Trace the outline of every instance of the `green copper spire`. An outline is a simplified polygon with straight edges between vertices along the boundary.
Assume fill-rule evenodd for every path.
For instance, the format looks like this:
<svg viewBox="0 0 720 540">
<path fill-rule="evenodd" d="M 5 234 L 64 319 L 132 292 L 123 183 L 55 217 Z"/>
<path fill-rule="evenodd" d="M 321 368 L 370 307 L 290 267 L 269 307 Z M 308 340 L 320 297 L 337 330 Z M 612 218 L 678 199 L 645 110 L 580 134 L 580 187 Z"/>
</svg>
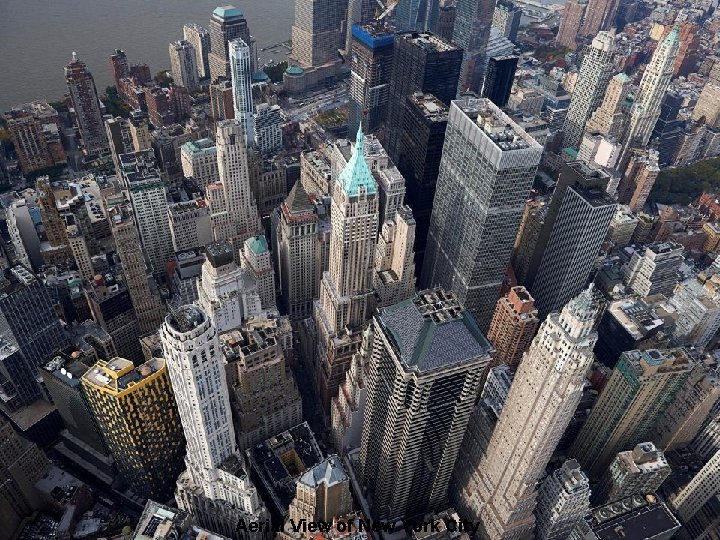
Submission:
<svg viewBox="0 0 720 540">
<path fill-rule="evenodd" d="M 364 135 L 360 126 L 357 133 L 356 142 L 353 154 L 347 164 L 339 175 L 339 180 L 346 194 L 351 197 L 357 196 L 364 192 L 369 195 L 377 193 L 377 186 L 372 174 L 367 165 L 364 155 Z"/>
</svg>

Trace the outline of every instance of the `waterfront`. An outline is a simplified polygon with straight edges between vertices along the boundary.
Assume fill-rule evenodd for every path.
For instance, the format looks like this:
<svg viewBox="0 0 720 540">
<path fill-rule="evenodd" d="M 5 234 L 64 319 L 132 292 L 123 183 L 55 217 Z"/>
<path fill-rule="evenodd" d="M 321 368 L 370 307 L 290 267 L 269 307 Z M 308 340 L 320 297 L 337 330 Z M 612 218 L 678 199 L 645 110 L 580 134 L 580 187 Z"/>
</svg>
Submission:
<svg viewBox="0 0 720 540">
<path fill-rule="evenodd" d="M 99 92 L 112 83 L 109 58 L 115 48 L 125 49 L 131 63 L 148 63 L 153 73 L 169 68 L 168 43 L 182 38 L 182 25 L 194 22 L 206 27 L 213 9 L 223 1 L 216 0 L 2 0 L 0 8 L 0 112 L 21 103 L 37 99 L 58 100 L 66 91 L 63 69 L 74 51 L 87 63 L 94 76 Z M 290 0 L 241 0 L 234 4 L 244 12 L 259 49 L 288 39 L 294 12 L 294 3 Z M 267 51 L 259 53 L 262 61 L 284 59 L 285 48 L 277 48 L 277 54 Z"/>
</svg>

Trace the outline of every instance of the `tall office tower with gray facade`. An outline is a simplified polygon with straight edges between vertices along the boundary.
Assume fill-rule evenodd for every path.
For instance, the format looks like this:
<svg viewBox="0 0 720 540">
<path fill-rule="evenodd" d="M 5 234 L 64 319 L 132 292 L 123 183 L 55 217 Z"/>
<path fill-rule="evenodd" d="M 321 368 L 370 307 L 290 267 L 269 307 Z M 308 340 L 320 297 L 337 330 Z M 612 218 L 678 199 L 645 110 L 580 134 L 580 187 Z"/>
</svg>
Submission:
<svg viewBox="0 0 720 540">
<path fill-rule="evenodd" d="M 624 149 L 620 162 L 624 164 L 632 147 L 646 147 L 661 112 L 662 101 L 673 77 L 673 70 L 680 44 L 680 25 L 676 24 L 671 31 L 658 45 L 649 64 L 647 65 L 642 77 L 639 88 L 632 106 L 628 128 L 622 138 Z"/>
<path fill-rule="evenodd" d="M 643 297 L 656 294 L 671 295 L 678 281 L 678 272 L 683 262 L 684 247 L 673 242 L 665 242 L 652 244 L 635 251 L 627 265 L 623 267 L 623 271 L 627 287 L 631 291 L 638 296 Z"/>
<path fill-rule="evenodd" d="M 198 89 L 199 84 L 196 52 L 192 44 L 184 40 L 173 42 L 169 44 L 169 53 L 173 80 L 176 85 L 185 87 L 188 91 L 192 92 Z"/>
<path fill-rule="evenodd" d="M 399 0 L 395 8 L 394 16 L 396 27 L 398 31 L 435 31 L 438 19 L 440 6 L 440 0 Z"/>
<path fill-rule="evenodd" d="M 662 450 L 658 450 L 652 442 L 643 442 L 636 445 L 632 450 L 622 451 L 616 455 L 597 487 L 593 489 L 593 500 L 598 504 L 607 504 L 634 495 L 654 494 L 671 472 L 670 467 Z"/>
<path fill-rule="evenodd" d="M 462 65 L 460 77 L 457 89 L 458 94 L 469 91 L 479 94 L 483 86 L 485 66 L 487 62 L 486 53 L 496 3 L 492 0 L 458 0 L 452 39 L 453 43 L 457 44 L 463 51 Z"/>
<path fill-rule="evenodd" d="M 321 66 L 338 59 L 338 50 L 340 46 L 340 24 L 341 20 L 340 5 L 336 0 L 295 0 L 295 19 L 291 29 L 292 47 L 291 58 L 304 67 L 314 67 Z"/>
<path fill-rule="evenodd" d="M 498 29 L 503 36 L 514 42 L 516 41 L 522 15 L 522 10 L 515 5 L 512 1 L 506 0 L 499 0 L 496 5 L 493 15 L 492 26 Z"/>
<path fill-rule="evenodd" d="M 578 149 L 585 129 L 586 124 L 594 110 L 601 104 L 612 75 L 613 66 L 612 59 L 614 48 L 615 32 L 600 32 L 585 49 L 577 82 L 574 89 L 563 128 L 563 146 Z"/>
<path fill-rule="evenodd" d="M 536 485 L 543 475 L 550 458 L 567 427 L 581 399 L 586 372 L 593 360 L 593 347 L 597 338 L 594 326 L 599 310 L 592 286 L 567 304 L 560 313 L 553 313 L 544 322 L 518 369 L 485 453 L 478 462 L 465 461 L 456 469 L 456 487 L 454 505 L 465 518 L 481 523 L 479 537 L 488 540 L 526 538 L 531 535 L 535 525 Z M 466 436 L 466 444 L 473 436 Z M 464 455 L 473 455 L 470 450 Z"/>
<path fill-rule="evenodd" d="M 402 146 L 400 140 L 409 98 L 416 92 L 423 92 L 432 94 L 447 106 L 456 97 L 457 83 L 460 73 L 463 51 L 456 45 L 452 44 L 433 34 L 408 32 L 395 35 L 393 58 L 393 72 L 390 85 L 390 95 L 384 145 L 393 162 L 398 163 Z"/>
<path fill-rule="evenodd" d="M 65 77 L 69 93 L 83 142 L 83 153 L 93 156 L 107 152 L 109 148 L 103 121 L 99 98 L 93 77 L 84 62 L 78 59 L 76 53 L 73 52 L 72 61 L 65 66 Z"/>
<path fill-rule="evenodd" d="M 603 473 L 618 452 L 623 451 L 645 440 L 667 408 L 671 405 L 676 395 L 688 377 L 693 365 L 684 349 L 652 350 L 623 352 L 591 413 L 568 453 L 572 457 L 576 458 L 591 476 L 598 477 Z"/>
<path fill-rule="evenodd" d="M 520 221 L 542 152 L 542 147 L 494 104 L 486 99 L 464 98 L 452 102 L 438 179 L 427 244 L 421 282 L 424 287 L 439 285 L 456 293 L 460 302 L 476 317 L 481 328 L 488 328 L 507 268 Z"/>
<path fill-rule="evenodd" d="M 360 458 L 360 475 L 367 490 L 375 519 L 389 519 L 407 516 L 418 516 L 430 511 L 438 511 L 447 507 L 448 484 L 475 400 L 480 388 L 481 374 L 489 363 L 491 348 L 471 314 L 460 306 L 455 296 L 440 289 L 422 291 L 413 298 L 380 310 L 373 320 L 373 347 L 367 379 L 368 391 L 362 434 Z"/>
<path fill-rule="evenodd" d="M 203 526 L 234 538 L 266 538 L 262 535 L 244 535 L 237 530 L 238 520 L 256 521 L 268 518 L 269 514 L 250 479 L 242 454 L 237 449 L 223 355 L 218 333 L 211 320 L 200 308 L 194 305 L 184 305 L 168 315 L 159 333 L 170 379 L 187 445 L 185 460 L 186 469 L 177 480 L 176 499 L 181 509 L 186 511 Z"/>
<path fill-rule="evenodd" d="M 535 512 L 536 520 L 535 539 L 540 540 L 566 540 L 577 524 L 589 510 L 591 490 L 589 480 L 576 461 L 571 459 L 564 462 L 562 466 L 544 479 L 538 490 L 538 500 Z"/>
<path fill-rule="evenodd" d="M 239 38 L 243 40 L 251 48 L 252 70 L 256 67 L 255 39 L 251 37 L 247 22 L 241 10 L 231 5 L 223 5 L 216 8 L 213 12 L 208 28 L 210 36 L 210 43 L 211 49 L 208 55 L 211 81 L 215 82 L 220 76 L 230 81 L 231 73 L 229 54 L 229 42 Z"/>
<path fill-rule="evenodd" d="M 372 24 L 356 25 L 351 29 L 351 56 L 350 103 L 349 133 L 356 133 L 361 123 L 364 132 L 373 134 L 385 121 L 388 108 L 393 60 L 394 31 L 391 26 L 383 22 L 377 22 Z"/>
<path fill-rule="evenodd" d="M 353 27 L 355 24 L 362 26 L 373 21 L 376 9 L 379 7 L 374 0 L 349 0 L 347 12 L 345 46 L 344 54 L 347 56 L 352 53 L 353 35 Z M 351 128 L 350 132 L 353 132 Z"/>
<path fill-rule="evenodd" d="M 200 25 L 194 24 L 188 24 L 183 27 L 183 34 L 184 40 L 191 44 L 195 52 L 197 73 L 198 78 L 202 80 L 210 78 L 209 58 L 210 46 L 210 35 L 208 31 Z"/>
<path fill-rule="evenodd" d="M 255 108 L 252 93 L 252 73 L 251 50 L 247 43 L 239 38 L 229 42 L 229 56 L 233 91 L 234 119 L 239 120 L 242 126 L 245 143 L 248 148 L 253 147 L 255 135 Z"/>
<path fill-rule="evenodd" d="M 534 246 L 533 257 L 525 282 L 534 297 L 541 319 L 560 308 L 583 289 L 595 267 L 595 263 L 617 205 L 605 192 L 610 178 L 605 172 L 591 168 L 579 160 L 564 164 L 546 217 L 538 239 Z"/>
</svg>

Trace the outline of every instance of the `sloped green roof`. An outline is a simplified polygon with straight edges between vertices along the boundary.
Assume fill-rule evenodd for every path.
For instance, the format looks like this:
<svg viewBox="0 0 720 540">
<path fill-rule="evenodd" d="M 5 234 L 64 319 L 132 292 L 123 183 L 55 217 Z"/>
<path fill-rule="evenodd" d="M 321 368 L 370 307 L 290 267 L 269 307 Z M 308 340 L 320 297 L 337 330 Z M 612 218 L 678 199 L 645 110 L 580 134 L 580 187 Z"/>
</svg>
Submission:
<svg viewBox="0 0 720 540">
<path fill-rule="evenodd" d="M 349 161 L 340 174 L 339 179 L 345 193 L 350 197 L 357 196 L 362 192 L 369 194 L 377 194 L 377 185 L 371 171 L 368 167 L 364 154 L 364 135 L 361 127 L 358 129 L 354 151 Z"/>
</svg>

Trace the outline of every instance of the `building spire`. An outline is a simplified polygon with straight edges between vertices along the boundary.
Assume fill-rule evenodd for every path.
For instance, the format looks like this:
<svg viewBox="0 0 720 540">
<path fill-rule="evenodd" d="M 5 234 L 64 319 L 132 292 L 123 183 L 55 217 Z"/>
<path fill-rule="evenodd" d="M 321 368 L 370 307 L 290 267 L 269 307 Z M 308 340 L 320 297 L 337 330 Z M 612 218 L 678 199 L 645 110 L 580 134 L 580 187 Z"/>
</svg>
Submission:
<svg viewBox="0 0 720 540">
<path fill-rule="evenodd" d="M 339 181 L 348 196 L 358 196 L 362 190 L 367 194 L 377 194 L 377 185 L 365 159 L 364 144 L 364 135 L 362 131 L 362 127 L 359 127 L 357 134 L 355 147 L 352 156 L 340 174 Z"/>
</svg>

